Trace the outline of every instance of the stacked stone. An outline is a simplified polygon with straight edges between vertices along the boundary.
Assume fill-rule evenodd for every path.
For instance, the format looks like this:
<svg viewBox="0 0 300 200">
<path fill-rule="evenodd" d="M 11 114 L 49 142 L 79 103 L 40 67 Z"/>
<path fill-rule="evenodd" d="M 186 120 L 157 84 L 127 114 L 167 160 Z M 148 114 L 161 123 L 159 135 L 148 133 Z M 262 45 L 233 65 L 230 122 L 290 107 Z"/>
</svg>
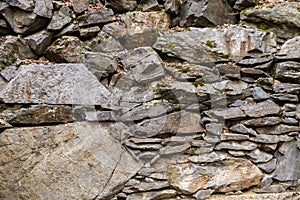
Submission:
<svg viewBox="0 0 300 200">
<path fill-rule="evenodd" d="M 293 2 L 255 6 L 259 2 L 251 0 L 223 1 L 142 0 L 96 1 L 7 0 L 0 2 L 0 96 L 1 100 L 0 127 L 0 199 L 126 199 L 130 200 L 149 199 L 225 199 L 225 195 L 237 195 L 231 198 L 247 198 L 243 193 L 252 192 L 263 195 L 248 198 L 272 199 L 297 198 L 300 178 L 300 137 L 299 132 L 300 106 L 299 102 L 300 84 L 300 20 L 299 3 Z M 242 21 L 237 25 L 239 14 Z"/>
</svg>

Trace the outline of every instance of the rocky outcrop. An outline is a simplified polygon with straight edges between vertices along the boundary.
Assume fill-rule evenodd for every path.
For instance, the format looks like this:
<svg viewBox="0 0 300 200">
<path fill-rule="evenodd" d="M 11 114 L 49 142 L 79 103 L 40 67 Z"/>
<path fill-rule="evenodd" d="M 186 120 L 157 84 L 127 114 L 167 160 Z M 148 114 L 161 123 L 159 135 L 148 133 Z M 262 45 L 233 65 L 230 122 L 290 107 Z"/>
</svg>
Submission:
<svg viewBox="0 0 300 200">
<path fill-rule="evenodd" d="M 210 199 L 299 199 L 300 113 L 299 97 L 300 93 L 299 20 L 299 2 L 241 0 L 167 0 L 163 1 L 153 0 L 58 1 L 46 0 L 8 0 L 0 2 L 0 182 L 0 199 L 94 199 L 101 200 Z"/>
</svg>

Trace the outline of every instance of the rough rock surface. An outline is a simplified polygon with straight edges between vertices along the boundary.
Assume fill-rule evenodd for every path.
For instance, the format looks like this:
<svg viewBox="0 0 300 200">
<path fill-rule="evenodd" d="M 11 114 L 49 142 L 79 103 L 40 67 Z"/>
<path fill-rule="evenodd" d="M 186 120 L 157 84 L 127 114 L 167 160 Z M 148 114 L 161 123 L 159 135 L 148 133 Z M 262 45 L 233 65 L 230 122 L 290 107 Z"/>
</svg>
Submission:
<svg viewBox="0 0 300 200">
<path fill-rule="evenodd" d="M 27 66 L 21 66 L 16 77 L 7 85 L 6 89 L 2 91 L 1 95 L 0 95 L 4 102 L 9 103 L 36 103 L 59 104 L 71 104 L 94 105 L 117 105 L 117 100 L 112 93 L 107 90 L 97 79 L 83 64 L 69 64 L 45 65 L 34 64 Z"/>
<path fill-rule="evenodd" d="M 192 199 L 299 199 L 300 188 L 299 184 L 300 118 L 299 21 L 300 6 L 297 0 L 99 0 L 7 0 L 0 2 L 0 199 L 10 200 L 19 199 L 65 199 L 125 200 Z"/>
<path fill-rule="evenodd" d="M 40 198 L 53 199 L 80 199 L 85 198 L 89 199 L 98 198 L 98 199 L 109 198 L 121 186 L 141 168 L 141 163 L 133 159 L 122 147 L 119 143 L 114 140 L 110 134 L 113 125 L 102 125 L 95 123 L 87 123 L 85 122 L 66 125 L 62 125 L 51 127 L 43 127 L 21 128 L 7 130 L 1 134 L 0 140 L 1 148 L 1 175 L 0 173 L 1 185 L 0 196 L 8 199 L 31 198 L 42 199 Z M 12 157 L 9 152 L 14 149 L 18 150 Z"/>
</svg>

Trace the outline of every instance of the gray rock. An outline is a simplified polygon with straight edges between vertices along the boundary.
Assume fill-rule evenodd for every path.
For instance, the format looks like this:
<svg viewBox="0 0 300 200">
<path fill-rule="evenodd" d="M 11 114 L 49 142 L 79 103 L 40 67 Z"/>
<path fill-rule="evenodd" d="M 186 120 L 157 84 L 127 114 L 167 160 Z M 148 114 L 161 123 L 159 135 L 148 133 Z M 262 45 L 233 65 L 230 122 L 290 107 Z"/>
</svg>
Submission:
<svg viewBox="0 0 300 200">
<path fill-rule="evenodd" d="M 176 32 L 158 38 L 157 42 L 154 44 L 154 48 L 168 55 L 168 56 L 177 57 L 192 63 L 197 63 L 227 60 L 229 59 L 238 60 L 242 59 L 245 55 L 255 55 L 255 52 L 276 52 L 276 42 L 274 38 L 274 34 L 262 32 L 256 29 L 249 29 L 236 26 L 230 26 L 227 28 L 190 28 L 190 30 L 185 32 Z M 238 37 L 237 35 L 243 35 Z"/>
<path fill-rule="evenodd" d="M 105 0 L 105 5 L 106 7 L 110 7 L 116 12 L 122 12 L 131 11 L 135 9 L 137 5 L 137 4 L 136 0 L 116 0 L 118 1 L 114 0 Z"/>
<path fill-rule="evenodd" d="M 114 112 L 110 111 L 92 111 L 90 112 L 86 112 L 85 115 L 85 120 L 88 121 L 95 122 L 95 121 L 99 122 L 108 121 L 112 122 L 113 120 L 113 122 L 117 120 L 117 117 L 116 117 Z"/>
<path fill-rule="evenodd" d="M 202 190 L 196 191 L 198 192 L 193 195 L 196 199 L 201 200 L 209 199 L 209 198 L 214 191 L 215 190 L 211 190 L 210 189 L 206 190 Z"/>
<path fill-rule="evenodd" d="M 7 87 L 1 93 L 1 97 L 5 103 L 36 103 L 59 104 L 72 104 L 95 105 L 117 105 L 117 98 L 101 84 L 100 84 L 95 76 L 82 64 L 64 64 L 48 65 L 34 64 L 27 66 L 21 66 L 16 77 L 8 83 Z M 89 90 L 86 89 L 88 86 Z"/>
<path fill-rule="evenodd" d="M 287 187 L 285 187 L 281 185 L 277 184 L 277 185 L 266 186 L 259 189 L 255 190 L 256 193 L 281 193 L 286 191 Z"/>
<path fill-rule="evenodd" d="M 206 153 L 198 155 L 195 155 L 191 156 L 187 159 L 190 159 L 188 160 L 194 163 L 209 163 L 218 162 L 227 159 L 231 158 L 230 157 L 228 154 L 220 152 L 209 152 L 211 153 Z"/>
<path fill-rule="evenodd" d="M 254 87 L 253 91 L 253 95 L 254 99 L 259 101 L 268 99 L 270 96 L 260 87 Z"/>
<path fill-rule="evenodd" d="M 77 19 L 80 27 L 84 27 L 96 25 L 99 25 L 111 22 L 116 20 L 113 10 L 103 7 L 95 11 L 79 16 Z"/>
<path fill-rule="evenodd" d="M 160 10 L 160 6 L 158 2 L 156 1 L 158 0 L 141 0 L 138 6 L 138 8 L 142 10 L 143 11 L 158 11 Z"/>
<path fill-rule="evenodd" d="M 97 26 L 92 26 L 94 27 L 82 28 L 81 28 L 79 32 L 80 32 L 80 37 L 84 39 L 87 39 L 95 36 L 99 33 L 101 29 Z"/>
<path fill-rule="evenodd" d="M 116 59 L 112 56 L 108 54 L 96 52 L 86 52 L 85 54 L 85 58 L 84 63 L 87 67 L 99 80 L 107 77 L 114 73 L 118 68 L 118 64 Z"/>
<path fill-rule="evenodd" d="M 72 108 L 66 106 L 52 105 L 35 105 L 28 108 L 24 108 L 19 110 L 5 111 L 2 113 L 0 113 L 0 118 L 3 119 L 9 123 L 13 125 L 29 125 L 59 123 L 64 123 L 73 122 L 73 117 Z"/>
<path fill-rule="evenodd" d="M 249 141 L 235 142 L 237 141 L 232 141 L 228 142 L 222 142 L 217 145 L 216 145 L 215 149 L 217 150 L 221 150 L 225 149 L 230 150 L 242 150 L 249 151 L 253 150 L 257 148 L 257 144 L 254 143 Z"/>
<path fill-rule="evenodd" d="M 270 160 L 269 162 L 257 164 L 257 167 L 267 173 L 269 173 L 273 172 L 276 168 L 277 164 L 276 165 L 277 159 L 273 158 L 275 159 Z"/>
<path fill-rule="evenodd" d="M 245 154 L 248 156 L 249 156 L 251 161 L 256 164 L 259 163 L 265 163 L 269 161 L 273 158 L 273 155 L 267 153 L 259 150 L 260 149 L 256 149 L 248 153 Z"/>
<path fill-rule="evenodd" d="M 284 93 L 295 94 L 299 94 L 300 92 L 300 84 L 284 83 L 277 83 L 273 84 L 273 91 L 276 93 Z"/>
<path fill-rule="evenodd" d="M 197 165 L 188 163 L 182 164 L 169 165 L 167 169 L 168 178 L 170 185 L 185 194 L 189 194 L 194 193 L 200 189 L 208 189 L 208 188 L 216 190 L 216 192 L 227 192 L 240 190 L 248 188 L 255 185 L 259 184 L 260 180 L 263 176 L 259 169 L 248 160 L 235 158 L 236 159 L 225 160 L 221 162 L 216 166 L 212 164 L 208 164 L 204 166 Z"/>
<path fill-rule="evenodd" d="M 160 149 L 159 154 L 162 155 L 180 154 L 183 154 L 186 150 L 190 148 L 192 146 L 188 143 L 183 144 L 174 146 L 171 146 L 169 145 Z"/>
<path fill-rule="evenodd" d="M 17 7 L 22 10 L 30 12 L 33 11 L 34 6 L 34 2 L 30 0 L 6 0 L 5 2 L 11 6 L 16 7 Z"/>
<path fill-rule="evenodd" d="M 142 120 L 148 118 L 152 118 L 156 117 L 161 116 L 164 114 L 170 113 L 170 112 L 175 110 L 176 108 L 176 106 L 172 104 L 166 103 L 145 103 L 130 110 L 121 115 L 120 116 L 118 119 L 120 121 L 135 121 Z"/>
<path fill-rule="evenodd" d="M 264 118 L 259 118 L 244 120 L 241 121 L 241 123 L 247 126 L 259 127 L 262 126 L 269 126 L 276 125 L 280 123 L 281 123 L 282 119 L 279 117 L 262 117 Z"/>
<path fill-rule="evenodd" d="M 282 62 L 277 64 L 276 67 L 276 76 L 274 77 L 283 82 L 296 83 L 300 83 L 299 78 L 300 80 L 300 63 L 291 61 L 287 61 L 289 62 Z"/>
<path fill-rule="evenodd" d="M 242 140 L 249 140 L 249 135 L 240 134 L 228 133 L 222 133 L 220 139 L 222 140 L 220 141 L 235 140 L 239 141 Z"/>
<path fill-rule="evenodd" d="M 0 73 L 3 78 L 7 81 L 9 81 L 15 77 L 17 75 L 18 71 L 18 67 L 19 67 L 18 63 L 14 65 L 12 65 L 3 69 Z"/>
<path fill-rule="evenodd" d="M 270 176 L 265 176 L 261 181 L 261 185 L 262 187 L 269 186 L 273 183 L 272 177 Z"/>
<path fill-rule="evenodd" d="M 289 117 L 286 117 L 282 119 L 282 122 L 286 124 L 295 125 L 299 124 L 299 121 L 297 119 Z"/>
<path fill-rule="evenodd" d="M 129 141 L 127 141 L 126 140 L 125 145 L 128 147 L 132 149 L 135 149 L 145 151 L 153 151 L 161 149 L 162 146 L 159 144 L 136 144 Z"/>
<path fill-rule="evenodd" d="M 300 151 L 298 147 L 297 149 L 297 143 L 295 142 L 291 142 L 288 150 L 277 166 L 277 167 L 274 173 L 273 178 L 280 181 L 286 181 L 299 180 L 300 178 L 299 170 L 300 168 L 299 164 L 300 165 L 299 161 L 300 157 Z"/>
<path fill-rule="evenodd" d="M 280 135 L 281 134 L 297 131 L 300 131 L 300 127 L 298 126 L 292 126 L 283 124 L 279 124 L 279 125 L 268 127 L 264 127 L 256 128 L 256 131 L 261 134 Z"/>
<path fill-rule="evenodd" d="M 210 117 L 222 117 L 226 120 L 227 119 L 237 119 L 241 118 L 246 117 L 245 113 L 238 107 L 232 107 L 224 110 L 216 109 L 208 111 L 205 111 L 205 114 Z"/>
<path fill-rule="evenodd" d="M 111 34 L 127 49 L 131 49 L 148 46 L 152 46 L 160 35 L 164 34 L 169 29 L 170 25 L 170 18 L 167 13 L 163 12 L 140 12 L 134 11 L 136 12 L 128 12 L 122 15 L 121 19 L 124 23 L 124 27 L 127 27 L 121 31 L 115 31 Z"/>
<path fill-rule="evenodd" d="M 9 8 L 5 8 L 1 13 L 5 18 L 8 23 L 15 33 L 23 35 L 27 35 L 35 32 L 47 26 L 48 20 L 47 18 L 43 18 L 32 12 L 29 12 L 14 8 L 15 7 L 7 7 Z"/>
<path fill-rule="evenodd" d="M 70 11 L 70 10 L 69 6 L 64 6 L 60 8 L 58 12 L 54 13 L 54 15 L 49 24 L 47 27 L 48 30 L 51 31 L 56 31 L 61 29 L 71 22 Z"/>
<path fill-rule="evenodd" d="M 297 100 L 299 100 L 297 95 L 291 94 L 282 94 L 278 93 L 280 94 L 272 94 L 271 97 L 274 101 L 283 102 L 295 102 L 295 103 L 299 101 Z"/>
<path fill-rule="evenodd" d="M 85 41 L 84 43 L 91 48 L 92 51 L 97 52 L 108 53 L 112 53 L 119 52 L 125 50 L 124 48 L 118 40 L 112 36 L 108 35 L 107 33 L 101 32 L 99 32 L 97 37 L 95 37 L 92 39 L 88 41 Z M 95 43 L 94 41 L 95 39 Z"/>
<path fill-rule="evenodd" d="M 52 45 L 47 48 L 45 56 L 51 61 L 61 63 L 82 63 L 84 60 L 84 56 L 86 51 L 89 49 L 85 46 L 83 44 L 77 37 L 73 36 L 63 36 L 52 43 Z"/>
<path fill-rule="evenodd" d="M 241 77 L 240 72 L 240 68 L 238 66 L 234 65 L 230 66 L 232 65 L 224 64 L 219 64 L 216 66 L 219 71 L 221 75 L 224 75 L 229 78 L 233 78 L 240 79 Z"/>
<path fill-rule="evenodd" d="M 136 81 L 140 83 L 145 83 L 153 81 L 158 79 L 164 76 L 163 62 L 162 61 L 158 54 L 150 47 L 139 47 L 141 48 L 137 48 L 132 51 L 128 53 L 122 54 L 119 55 L 120 61 L 122 64 L 124 69 L 129 71 L 127 73 L 131 73 Z"/>
<path fill-rule="evenodd" d="M 78 14 L 83 12 L 87 10 L 89 5 L 89 0 L 71 0 L 72 6 L 75 12 L 78 13 Z"/>
<path fill-rule="evenodd" d="M 35 59 L 38 57 L 31 50 L 24 39 L 18 37 L 12 36 L 9 36 L 5 37 L 5 41 L 2 43 L 0 43 L 0 70 L 4 69 L 6 67 L 11 65 L 18 60 L 27 59 Z"/>
<path fill-rule="evenodd" d="M 253 136 L 257 136 L 257 135 L 256 131 L 251 128 L 247 128 L 244 124 L 236 124 L 232 126 L 231 126 L 229 130 L 235 132 L 239 133 L 248 134 Z"/>
<path fill-rule="evenodd" d="M 256 104 L 250 105 L 242 105 L 240 108 L 244 111 L 247 116 L 254 117 L 262 117 L 268 115 L 274 114 L 278 114 L 281 110 L 280 106 L 277 105 L 277 104 L 270 100 L 268 100 Z"/>
<path fill-rule="evenodd" d="M 279 52 L 280 54 L 284 54 L 290 59 L 298 58 L 299 59 L 300 52 L 298 47 L 300 44 L 300 36 L 296 36 L 298 37 L 295 37 L 286 41 L 281 47 L 281 48 Z"/>
<path fill-rule="evenodd" d="M 260 2 L 257 0 L 236 0 L 234 4 L 233 8 L 240 11 L 246 8 L 252 7 L 258 4 Z"/>
<path fill-rule="evenodd" d="M 252 58 L 245 58 L 237 63 L 239 65 L 243 67 L 252 67 L 263 64 L 267 63 L 273 60 L 271 59 L 273 58 L 259 57 L 256 57 Z"/>
<path fill-rule="evenodd" d="M 10 129 L 3 132 L 0 137 L 1 148 L 1 152 L 8 152 L 1 155 L 1 173 L 0 178 L 2 185 L 0 195 L 11 199 L 32 197 L 40 198 L 63 199 L 75 199 L 90 198 L 109 199 L 120 190 L 131 177 L 140 170 L 142 166 L 140 162 L 134 160 L 110 134 L 111 128 L 118 125 L 111 124 L 103 125 L 96 123 L 76 123 L 64 125 L 45 127 L 35 127 Z M 16 141 L 12 144 L 10 141 Z M 35 149 L 33 153 L 31 149 Z"/>
<path fill-rule="evenodd" d="M 180 12 L 182 4 L 183 6 L 183 1 L 181 0 L 166 0 L 164 4 L 164 6 L 165 10 L 169 13 L 178 15 Z"/>
<path fill-rule="evenodd" d="M 177 191 L 172 189 L 163 189 L 165 190 L 153 191 L 137 193 L 132 194 L 128 195 L 127 200 L 134 200 L 141 199 L 148 200 L 163 199 L 167 199 L 172 197 L 176 195 L 177 193 Z"/>
<path fill-rule="evenodd" d="M 289 2 L 281 4 L 272 4 L 268 6 L 257 7 L 249 9 L 245 9 L 241 14 L 241 19 L 244 21 L 256 26 L 261 29 L 270 31 L 274 32 L 278 36 L 281 41 L 287 40 L 299 35 L 300 25 L 300 13 L 297 9 L 298 3 L 296 2 Z M 284 16 L 279 15 L 283 12 L 287 14 Z"/>
<path fill-rule="evenodd" d="M 50 19 L 52 18 L 53 14 L 53 9 L 54 9 L 52 0 L 36 0 L 35 3 L 35 7 L 33 12 L 39 16 L 44 17 Z"/>
<path fill-rule="evenodd" d="M 156 118 L 145 120 L 142 122 L 137 124 L 132 127 L 133 136 L 143 138 L 157 136 L 155 135 L 160 135 L 165 133 L 186 134 L 194 133 L 203 132 L 203 129 L 199 123 L 200 121 L 200 116 L 197 114 L 193 113 L 189 113 L 185 111 L 180 111 L 182 112 L 178 112 L 172 113 L 168 115 Z"/>
<path fill-rule="evenodd" d="M 226 24 L 232 24 L 236 23 L 236 18 L 234 15 L 230 15 L 231 11 L 232 13 L 232 9 L 230 6 L 227 2 L 227 1 L 224 2 L 216 0 L 211 0 L 209 1 L 205 0 L 197 1 L 187 0 L 186 2 L 185 0 L 183 7 L 181 8 L 180 19 L 179 25 L 181 26 L 194 27 L 203 27 L 219 25 Z"/>
<path fill-rule="evenodd" d="M 234 195 L 230 195 L 226 196 L 222 195 L 221 196 L 211 197 L 210 200 L 221 200 L 219 199 L 226 200 L 242 200 L 240 199 L 249 200 L 266 200 L 264 199 L 273 200 L 281 200 L 290 199 L 294 200 L 296 198 L 297 200 L 297 195 L 294 199 L 294 192 L 285 192 L 281 193 L 276 193 L 258 194 L 250 194 Z"/>
<path fill-rule="evenodd" d="M 29 36 L 25 37 L 24 39 L 28 44 L 30 47 L 36 54 L 41 55 L 43 54 L 48 46 L 50 46 L 53 33 L 47 31 L 47 30 L 43 30 L 39 32 Z"/>
<path fill-rule="evenodd" d="M 259 136 L 254 137 L 250 137 L 250 141 L 255 141 L 253 142 L 259 143 L 274 144 L 280 142 L 285 142 L 293 140 L 293 137 L 290 137 L 286 135 L 276 135 L 262 134 L 257 135 Z"/>
</svg>

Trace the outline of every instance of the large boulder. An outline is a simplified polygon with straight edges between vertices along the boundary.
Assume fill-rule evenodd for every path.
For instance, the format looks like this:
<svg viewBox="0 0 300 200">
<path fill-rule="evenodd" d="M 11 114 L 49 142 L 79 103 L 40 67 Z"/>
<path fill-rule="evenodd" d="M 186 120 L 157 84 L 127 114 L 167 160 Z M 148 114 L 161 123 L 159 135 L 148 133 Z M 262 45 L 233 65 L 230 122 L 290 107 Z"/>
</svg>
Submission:
<svg viewBox="0 0 300 200">
<path fill-rule="evenodd" d="M 59 64 L 51 65 L 33 64 L 26 66 L 24 65 L 20 67 L 18 73 L 15 78 L 10 81 L 5 89 L 1 92 L 0 96 L 5 103 L 32 103 L 61 104 L 72 104 L 95 105 L 105 105 L 110 106 L 118 104 L 115 96 L 103 86 L 91 72 L 82 64 Z"/>
<path fill-rule="evenodd" d="M 79 122 L 79 123 L 46 127 L 34 127 L 9 129 L 1 133 L 0 140 L 0 147 L 1 151 L 0 162 L 0 179 L 1 183 L 0 196 L 5 199 L 95 199 L 109 199 L 123 187 L 126 181 L 139 171 L 142 165 L 139 161 L 135 160 L 122 148 L 121 144 L 110 135 L 118 124 L 106 124 Z"/>
<path fill-rule="evenodd" d="M 171 33 L 161 37 L 160 36 L 154 45 L 154 48 L 172 57 L 176 57 L 192 63 L 198 63 L 219 61 L 231 59 L 238 61 L 248 55 L 256 56 L 258 53 L 269 53 L 276 52 L 276 36 L 272 33 L 263 32 L 256 29 L 250 29 L 232 25 L 232 26 L 220 28 L 192 28 L 188 31 Z"/>
<path fill-rule="evenodd" d="M 294 37 L 299 36 L 300 30 L 300 14 L 299 10 L 300 2 L 285 2 L 287 3 L 271 4 L 267 6 L 260 6 L 252 8 L 246 9 L 241 13 L 241 19 L 250 25 L 255 26 L 266 31 L 271 31 L 277 34 L 279 41 L 282 42 L 286 40 Z"/>
</svg>

